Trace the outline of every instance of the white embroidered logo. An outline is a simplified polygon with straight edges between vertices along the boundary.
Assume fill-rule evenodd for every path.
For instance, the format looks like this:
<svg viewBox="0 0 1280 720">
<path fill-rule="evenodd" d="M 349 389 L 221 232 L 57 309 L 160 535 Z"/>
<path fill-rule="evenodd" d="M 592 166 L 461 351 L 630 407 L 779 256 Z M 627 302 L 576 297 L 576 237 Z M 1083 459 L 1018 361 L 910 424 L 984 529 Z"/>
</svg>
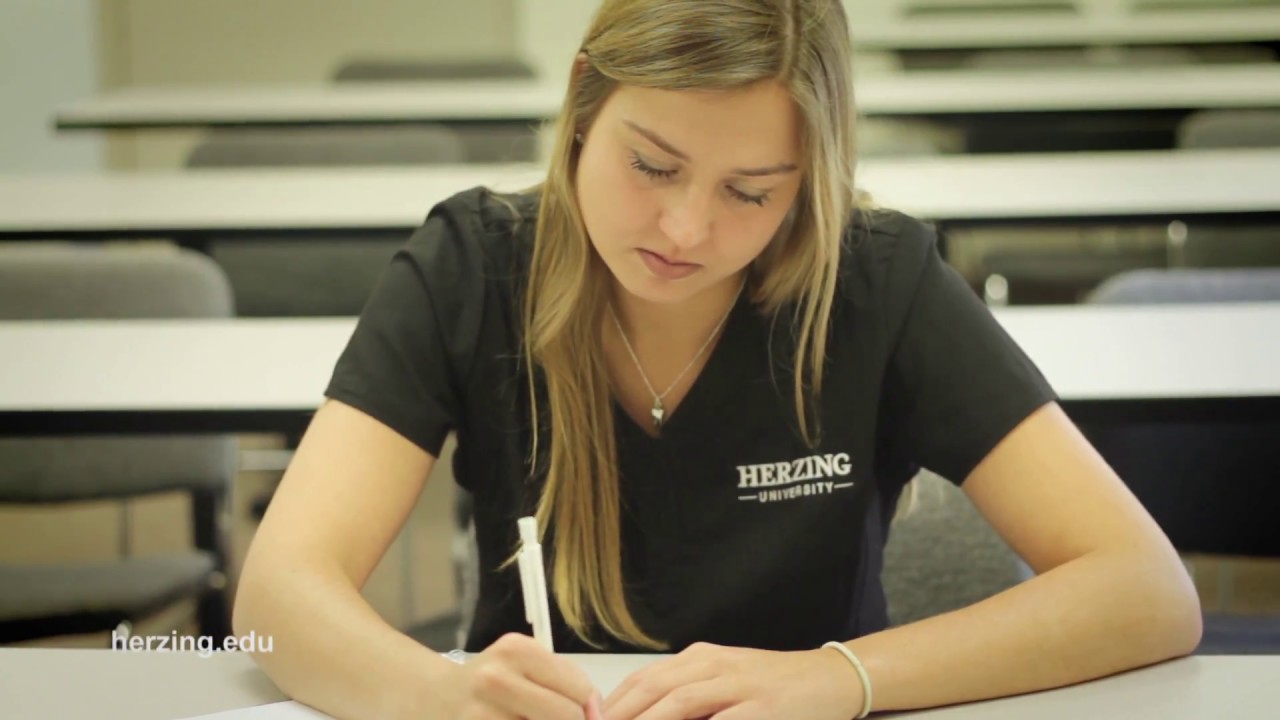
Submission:
<svg viewBox="0 0 1280 720">
<path fill-rule="evenodd" d="M 754 501 L 765 503 L 815 495 L 830 494 L 837 489 L 852 487 L 854 482 L 837 483 L 823 480 L 827 478 L 848 477 L 852 471 L 848 453 L 822 454 L 781 462 L 737 466 L 739 477 L 739 490 L 759 490 L 754 494 L 737 496 L 740 501 Z"/>
</svg>

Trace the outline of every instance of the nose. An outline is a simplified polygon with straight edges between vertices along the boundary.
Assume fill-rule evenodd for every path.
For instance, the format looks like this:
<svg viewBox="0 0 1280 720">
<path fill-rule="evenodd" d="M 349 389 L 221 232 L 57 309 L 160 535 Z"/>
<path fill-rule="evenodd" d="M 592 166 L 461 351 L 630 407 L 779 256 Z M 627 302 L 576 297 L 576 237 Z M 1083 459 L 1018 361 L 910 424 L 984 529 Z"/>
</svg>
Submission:
<svg viewBox="0 0 1280 720">
<path fill-rule="evenodd" d="M 710 238 L 713 221 L 713 199 L 710 193 L 690 187 L 671 196 L 659 222 L 660 229 L 678 248 L 685 249 L 695 247 Z"/>
</svg>

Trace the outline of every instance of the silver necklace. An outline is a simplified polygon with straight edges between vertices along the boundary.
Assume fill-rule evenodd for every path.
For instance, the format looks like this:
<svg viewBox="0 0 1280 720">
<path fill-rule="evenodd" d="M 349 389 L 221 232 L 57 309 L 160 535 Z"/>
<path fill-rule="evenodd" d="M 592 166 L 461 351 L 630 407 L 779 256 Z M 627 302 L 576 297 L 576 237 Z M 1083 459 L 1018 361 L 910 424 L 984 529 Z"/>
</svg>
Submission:
<svg viewBox="0 0 1280 720">
<path fill-rule="evenodd" d="M 745 286 L 746 280 L 745 275 L 733 302 L 694 356 L 666 390 L 660 394 L 656 392 L 643 369 L 637 356 L 634 351 L 611 303 L 608 307 L 611 316 L 625 347 L 654 401 L 651 410 L 655 428 L 660 430 L 664 421 L 665 411 L 663 400 L 676 386 L 703 354 L 712 341 L 717 335 L 731 313 Z"/>
</svg>

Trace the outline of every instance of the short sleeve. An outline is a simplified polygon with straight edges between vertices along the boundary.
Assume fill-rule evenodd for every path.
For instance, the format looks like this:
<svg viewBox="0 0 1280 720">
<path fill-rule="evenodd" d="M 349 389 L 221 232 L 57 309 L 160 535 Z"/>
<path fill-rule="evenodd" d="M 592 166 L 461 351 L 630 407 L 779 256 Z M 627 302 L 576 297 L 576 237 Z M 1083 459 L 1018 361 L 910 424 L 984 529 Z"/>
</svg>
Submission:
<svg viewBox="0 0 1280 720">
<path fill-rule="evenodd" d="M 484 293 L 475 255 L 467 246 L 464 230 L 446 214 L 434 212 L 394 256 L 371 292 L 351 336 L 334 369 L 325 394 L 371 416 L 438 458 L 446 436 L 457 427 L 463 416 L 462 369 L 470 366 Z"/>
<path fill-rule="evenodd" d="M 885 414 L 888 441 L 909 464 L 925 467 L 959 485 L 1004 437 L 1035 410 L 1058 397 L 1045 378 L 958 273 L 939 256 L 934 230 L 920 222 L 907 222 L 893 262 L 900 281 L 889 285 L 901 289 L 898 305 L 905 309 L 888 362 L 883 401 L 889 409 Z"/>
</svg>

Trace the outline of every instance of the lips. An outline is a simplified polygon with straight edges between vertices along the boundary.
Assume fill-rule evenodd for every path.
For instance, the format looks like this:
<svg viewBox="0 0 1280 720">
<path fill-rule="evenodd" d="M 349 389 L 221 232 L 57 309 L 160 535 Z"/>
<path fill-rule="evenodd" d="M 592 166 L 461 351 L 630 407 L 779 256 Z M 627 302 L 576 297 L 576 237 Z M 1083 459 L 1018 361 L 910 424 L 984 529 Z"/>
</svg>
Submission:
<svg viewBox="0 0 1280 720">
<path fill-rule="evenodd" d="M 694 273 L 702 267 L 698 264 L 673 261 L 664 255 L 639 248 L 638 252 L 650 272 L 657 277 L 669 280 L 681 279 Z"/>
</svg>

